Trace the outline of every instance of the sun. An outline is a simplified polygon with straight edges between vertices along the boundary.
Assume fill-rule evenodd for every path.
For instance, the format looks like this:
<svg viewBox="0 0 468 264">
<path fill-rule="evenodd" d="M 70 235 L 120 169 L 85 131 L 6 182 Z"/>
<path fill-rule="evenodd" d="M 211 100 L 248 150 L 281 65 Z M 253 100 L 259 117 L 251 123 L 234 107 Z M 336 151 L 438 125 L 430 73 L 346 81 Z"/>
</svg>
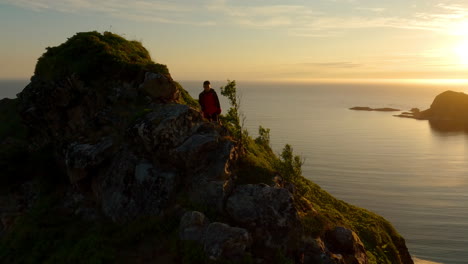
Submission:
<svg viewBox="0 0 468 264">
<path fill-rule="evenodd" d="M 468 40 L 464 40 L 457 44 L 453 49 L 454 53 L 457 58 L 459 62 L 462 66 L 468 67 Z"/>
</svg>

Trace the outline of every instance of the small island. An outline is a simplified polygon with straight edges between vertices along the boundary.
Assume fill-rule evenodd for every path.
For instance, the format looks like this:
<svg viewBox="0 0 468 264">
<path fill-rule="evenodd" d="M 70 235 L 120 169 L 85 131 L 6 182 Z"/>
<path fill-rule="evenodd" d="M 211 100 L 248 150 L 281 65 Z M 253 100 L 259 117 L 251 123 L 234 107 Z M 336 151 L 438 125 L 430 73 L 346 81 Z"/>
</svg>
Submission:
<svg viewBox="0 0 468 264">
<path fill-rule="evenodd" d="M 400 109 L 390 108 L 387 107 L 383 108 L 373 108 L 360 106 L 356 106 L 348 109 L 351 109 L 349 110 L 366 111 L 373 111 L 390 112 L 401 111 Z"/>
<path fill-rule="evenodd" d="M 468 131 L 468 95 L 462 92 L 446 91 L 436 96 L 430 108 L 422 111 L 418 108 L 413 108 L 400 114 L 392 116 L 421 120 L 428 120 L 432 128 L 438 131 L 444 131 L 448 132 L 453 131 Z M 348 109 L 359 111 L 371 111 L 392 112 L 401 111 L 400 109 L 388 108 L 389 107 L 381 108 L 373 108 L 366 106 L 356 106 Z"/>
</svg>

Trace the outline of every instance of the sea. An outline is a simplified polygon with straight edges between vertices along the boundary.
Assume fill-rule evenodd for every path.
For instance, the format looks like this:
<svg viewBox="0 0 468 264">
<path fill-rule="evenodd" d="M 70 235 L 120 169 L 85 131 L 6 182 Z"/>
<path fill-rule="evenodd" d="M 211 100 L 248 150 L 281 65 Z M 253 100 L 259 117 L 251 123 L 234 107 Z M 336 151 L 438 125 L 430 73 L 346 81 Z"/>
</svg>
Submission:
<svg viewBox="0 0 468 264">
<path fill-rule="evenodd" d="M 306 83 L 282 82 L 257 82 L 237 81 L 237 92 L 240 99 L 241 111 L 245 118 L 244 126 L 252 137 L 257 137 L 259 125 L 270 129 L 271 144 L 275 152 L 279 153 L 285 144 L 291 144 L 295 154 L 304 157 L 303 175 L 317 184 L 337 198 L 374 212 L 388 219 L 405 239 L 411 254 L 417 264 L 468 264 L 468 134 L 463 131 L 447 131 L 433 126 L 427 121 L 394 117 L 398 112 L 374 112 L 348 110 L 352 106 L 389 107 L 407 111 L 413 108 L 428 109 L 436 95 L 448 90 L 468 93 L 468 84 L 442 83 L 355 82 L 345 83 L 314 82 Z M 0 98 L 7 97 L 13 98 L 27 84 L 27 80 L 0 81 Z M 202 90 L 203 80 L 179 82 L 195 99 Z M 229 108 L 228 101 L 220 94 L 220 87 L 226 85 L 227 81 L 212 81 L 212 86 L 218 93 L 223 111 Z"/>
</svg>

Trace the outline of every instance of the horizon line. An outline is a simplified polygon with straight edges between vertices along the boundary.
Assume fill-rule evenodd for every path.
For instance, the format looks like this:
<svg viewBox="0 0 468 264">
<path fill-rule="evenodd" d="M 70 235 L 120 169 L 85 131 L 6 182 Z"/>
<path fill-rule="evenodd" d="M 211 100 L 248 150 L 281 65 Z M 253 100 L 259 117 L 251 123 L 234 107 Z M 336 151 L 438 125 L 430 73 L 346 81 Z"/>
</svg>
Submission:
<svg viewBox="0 0 468 264">
<path fill-rule="evenodd" d="M 432 78 L 434 79 L 426 78 L 293 78 L 273 79 L 263 78 L 253 79 L 247 78 L 245 79 L 239 78 L 240 81 L 245 82 L 274 82 L 285 83 L 289 82 L 296 83 L 396 83 L 419 84 L 432 84 L 436 85 L 447 84 L 459 85 L 468 84 L 468 79 L 452 78 Z M 31 77 L 0 77 L 0 81 L 29 81 Z M 197 82 L 206 80 L 204 79 L 195 79 L 192 78 L 188 79 L 176 79 L 173 81 L 180 82 Z M 223 82 L 229 80 L 237 80 L 235 79 L 228 78 L 224 79 L 210 79 L 210 81 L 215 82 Z"/>
<path fill-rule="evenodd" d="M 420 78 L 333 78 L 313 78 L 309 79 L 303 78 L 268 79 L 264 78 L 254 79 L 232 79 L 229 78 L 225 79 L 210 79 L 211 82 L 223 82 L 227 80 L 239 80 L 245 82 L 274 82 L 285 83 L 289 82 L 298 83 L 396 83 L 419 84 L 432 84 L 436 85 L 445 84 L 460 84 L 458 85 L 468 84 L 468 79 L 452 78 L 436 78 L 432 79 Z M 181 79 L 175 81 L 179 82 L 198 82 L 203 80 L 201 79 Z"/>
</svg>

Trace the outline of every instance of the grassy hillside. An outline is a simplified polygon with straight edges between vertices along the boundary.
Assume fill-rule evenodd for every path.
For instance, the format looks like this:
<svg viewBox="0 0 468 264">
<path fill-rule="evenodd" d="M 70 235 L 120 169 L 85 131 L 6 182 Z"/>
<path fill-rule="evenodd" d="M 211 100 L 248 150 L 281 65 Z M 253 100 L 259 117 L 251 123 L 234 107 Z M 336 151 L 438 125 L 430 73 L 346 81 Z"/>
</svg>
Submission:
<svg viewBox="0 0 468 264">
<path fill-rule="evenodd" d="M 359 236 L 367 249 L 370 263 L 380 264 L 385 263 L 398 263 L 395 257 L 399 255 L 399 246 L 402 242 L 402 238 L 387 220 L 380 216 L 367 210 L 349 204 L 335 198 L 316 184 L 302 176 L 292 177 L 280 168 L 290 163 L 290 169 L 294 168 L 294 159 L 288 161 L 284 156 L 284 150 L 280 155 L 276 155 L 261 137 L 254 139 L 248 136 L 246 147 L 247 152 L 240 160 L 238 169 L 239 181 L 243 183 L 266 183 L 270 184 L 274 181 L 273 177 L 280 172 L 282 177 L 290 180 L 296 188 L 294 198 L 307 234 L 313 237 L 323 236 L 325 232 L 339 226 L 343 226 L 355 231 Z M 292 155 L 292 149 L 287 149 L 288 154 Z M 290 174 L 298 173 L 290 170 Z"/>
<path fill-rule="evenodd" d="M 168 75 L 169 71 L 165 65 L 160 64 L 153 62 L 149 53 L 139 41 L 130 41 L 116 34 L 109 32 L 100 33 L 96 31 L 78 33 L 59 46 L 53 47 L 48 47 L 46 52 L 38 59 L 35 70 L 35 75 L 47 80 L 56 80 L 74 73 L 78 74 L 83 80 L 91 80 L 101 76 L 112 77 L 117 77 L 123 79 L 133 79 L 142 70 L 156 72 Z"/>
</svg>

